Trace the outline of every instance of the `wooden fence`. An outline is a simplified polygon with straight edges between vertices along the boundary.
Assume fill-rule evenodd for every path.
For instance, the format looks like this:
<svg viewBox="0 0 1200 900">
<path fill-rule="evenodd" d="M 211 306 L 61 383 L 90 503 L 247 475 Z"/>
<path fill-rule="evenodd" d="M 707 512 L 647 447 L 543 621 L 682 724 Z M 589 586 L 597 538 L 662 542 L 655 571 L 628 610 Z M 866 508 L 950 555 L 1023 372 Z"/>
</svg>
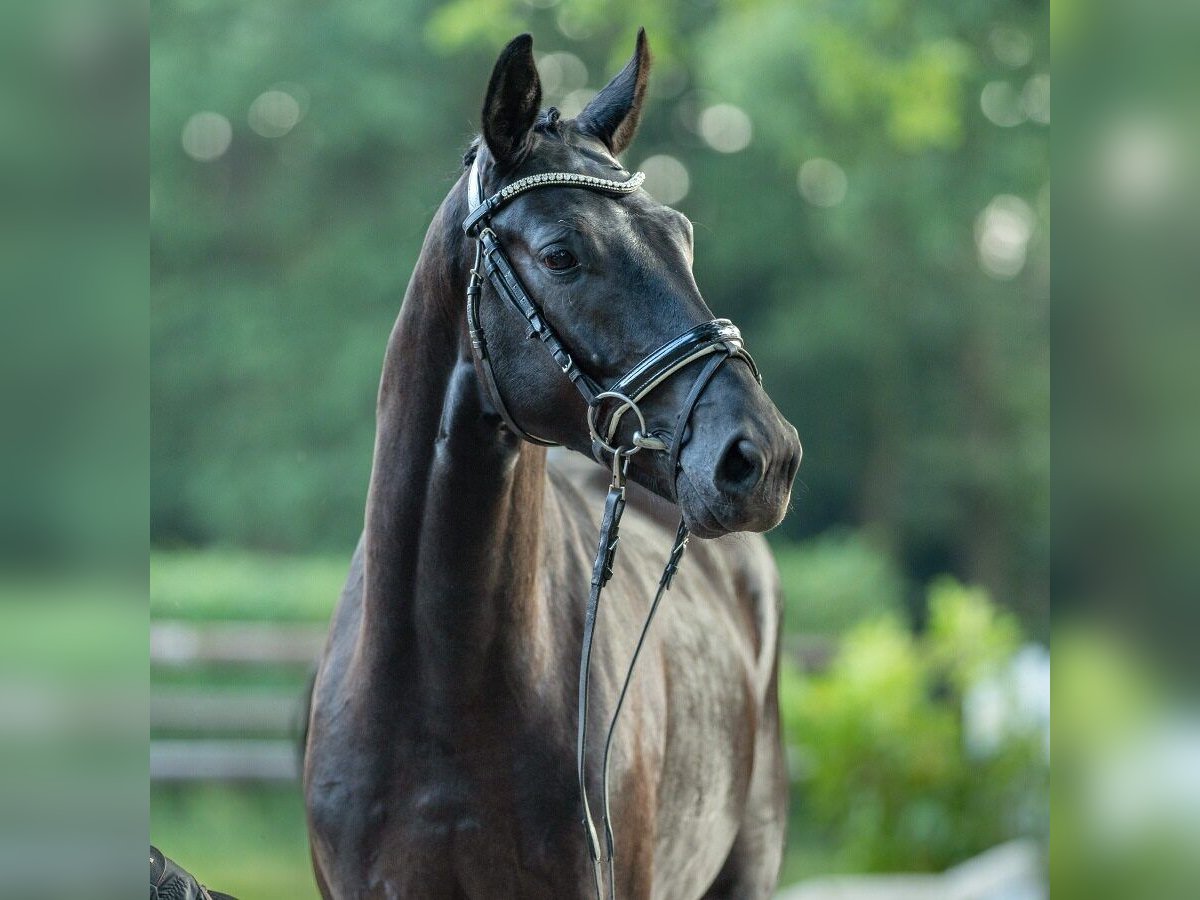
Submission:
<svg viewBox="0 0 1200 900">
<path fill-rule="evenodd" d="M 308 683 L 325 642 L 325 625 L 254 622 L 194 622 L 159 620 L 151 623 L 150 772 L 152 781 L 287 781 L 299 777 L 299 743 L 305 713 L 304 702 Z M 787 651 L 806 671 L 825 667 L 833 651 L 827 640 L 796 640 Z"/>
<path fill-rule="evenodd" d="M 151 693 L 150 700 L 150 774 L 152 781 L 290 781 L 298 777 L 306 689 L 325 639 L 325 626 L 244 622 L 198 623 L 156 620 L 150 628 Z"/>
</svg>

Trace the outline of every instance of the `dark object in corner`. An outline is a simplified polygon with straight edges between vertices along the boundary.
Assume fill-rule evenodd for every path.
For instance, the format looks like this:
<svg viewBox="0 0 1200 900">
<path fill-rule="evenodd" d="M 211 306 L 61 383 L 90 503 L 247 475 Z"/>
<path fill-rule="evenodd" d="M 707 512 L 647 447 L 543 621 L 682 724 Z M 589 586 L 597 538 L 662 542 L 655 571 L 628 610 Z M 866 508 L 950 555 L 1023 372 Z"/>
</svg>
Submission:
<svg viewBox="0 0 1200 900">
<path fill-rule="evenodd" d="M 150 846 L 150 900 L 237 900 L 230 895 L 206 889 L 191 875 L 174 862 L 166 857 L 156 847 Z"/>
</svg>

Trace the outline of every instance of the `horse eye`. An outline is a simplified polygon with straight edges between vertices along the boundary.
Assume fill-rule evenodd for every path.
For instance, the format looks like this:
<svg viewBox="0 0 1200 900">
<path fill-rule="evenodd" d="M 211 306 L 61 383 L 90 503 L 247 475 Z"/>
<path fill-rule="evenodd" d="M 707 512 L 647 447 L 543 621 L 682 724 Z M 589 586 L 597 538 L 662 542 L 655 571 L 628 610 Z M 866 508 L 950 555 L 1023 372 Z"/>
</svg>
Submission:
<svg viewBox="0 0 1200 900">
<path fill-rule="evenodd" d="M 563 272 L 572 269 L 578 265 L 578 261 L 570 251 L 560 248 L 555 248 L 543 254 L 541 260 L 544 266 L 552 271 Z"/>
</svg>

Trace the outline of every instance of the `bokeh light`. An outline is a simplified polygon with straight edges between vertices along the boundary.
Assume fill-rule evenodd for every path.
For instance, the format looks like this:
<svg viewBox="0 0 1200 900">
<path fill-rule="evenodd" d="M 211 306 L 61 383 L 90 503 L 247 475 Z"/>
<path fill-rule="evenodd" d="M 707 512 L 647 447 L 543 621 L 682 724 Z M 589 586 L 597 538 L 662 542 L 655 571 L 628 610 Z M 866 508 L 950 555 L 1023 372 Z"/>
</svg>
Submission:
<svg viewBox="0 0 1200 900">
<path fill-rule="evenodd" d="M 1100 146 L 1100 182 L 1117 210 L 1124 213 L 1142 211 L 1159 206 L 1168 195 L 1175 179 L 1176 155 L 1172 134 L 1166 126 L 1150 117 L 1120 117 L 1109 129 Z"/>
<path fill-rule="evenodd" d="M 302 115 L 300 104 L 292 95 L 282 90 L 273 89 L 260 94 L 252 103 L 249 109 L 248 120 L 250 127 L 259 135 L 269 138 L 276 138 L 284 136 L 298 124 Z"/>
<path fill-rule="evenodd" d="M 1044 758 L 1048 763 L 1050 757 L 1051 683 L 1049 651 L 1041 644 L 1027 643 L 998 671 L 990 673 L 968 688 L 963 697 L 963 735 L 968 753 L 975 758 L 991 756 L 1002 749 L 1007 739 L 1017 734 L 1034 733 L 1039 734 Z"/>
<path fill-rule="evenodd" d="M 588 80 L 588 70 L 582 60 L 574 54 L 567 52 L 553 52 L 538 57 L 538 68 L 545 96 L 549 98 L 557 98 L 585 87 Z"/>
<path fill-rule="evenodd" d="M 699 120 L 700 134 L 708 145 L 719 152 L 726 153 L 736 153 L 746 148 L 752 140 L 752 123 L 750 117 L 740 108 L 731 104 L 723 103 L 706 108 L 701 114 Z"/>
<path fill-rule="evenodd" d="M 593 33 L 592 23 L 575 7 L 566 6 L 560 9 L 556 15 L 555 20 L 556 27 L 561 34 L 571 40 L 580 41 L 589 39 Z"/>
<path fill-rule="evenodd" d="M 843 169 L 834 161 L 824 158 L 811 158 L 801 165 L 798 175 L 798 188 L 805 200 L 818 207 L 827 208 L 836 206 L 844 200 L 848 187 L 848 179 Z"/>
<path fill-rule="evenodd" d="M 597 91 L 591 88 L 582 88 L 570 92 L 564 96 L 558 105 L 561 115 L 565 118 L 575 118 L 595 95 Z"/>
<path fill-rule="evenodd" d="M 1007 26 L 997 26 L 990 31 L 988 38 L 988 42 L 993 54 L 998 61 L 1011 68 L 1020 68 L 1028 64 L 1032 60 L 1033 44 L 1030 36 L 1020 29 Z"/>
<path fill-rule="evenodd" d="M 687 196 L 690 186 L 690 178 L 687 168 L 678 159 L 669 155 L 662 154 L 652 156 L 643 161 L 638 168 L 646 174 L 645 189 L 661 202 L 668 205 L 677 203 Z"/>
<path fill-rule="evenodd" d="M 986 118 L 994 124 L 1001 127 L 1013 127 L 1025 122 L 1025 114 L 1021 104 L 1021 97 L 1012 85 L 1005 81 L 991 81 L 984 86 L 980 95 L 980 107 Z"/>
<path fill-rule="evenodd" d="M 1181 829 L 1192 835 L 1200 831 L 1200 722 L 1185 717 L 1171 718 L 1133 738 L 1099 762 L 1087 801 L 1092 820 L 1097 824 L 1097 832 L 1108 842 L 1127 845 L 1136 842 L 1139 837 L 1163 828 Z"/>
<path fill-rule="evenodd" d="M 221 157 L 228 149 L 232 140 L 232 127 L 228 118 L 216 112 L 204 111 L 195 114 L 189 118 L 182 129 L 181 140 L 184 151 L 195 160 L 205 162 L 213 161 Z"/>
<path fill-rule="evenodd" d="M 1033 209 L 1024 199 L 1011 195 L 997 195 L 977 218 L 975 229 L 976 242 L 980 264 L 986 273 L 999 280 L 1008 280 L 1018 275 L 1025 266 L 1028 245 L 1033 233 L 1036 218 Z"/>
<path fill-rule="evenodd" d="M 1047 125 L 1050 121 L 1050 76 L 1044 72 L 1031 77 L 1026 83 L 1021 93 L 1021 106 L 1024 113 L 1030 120 L 1039 124 Z"/>
</svg>

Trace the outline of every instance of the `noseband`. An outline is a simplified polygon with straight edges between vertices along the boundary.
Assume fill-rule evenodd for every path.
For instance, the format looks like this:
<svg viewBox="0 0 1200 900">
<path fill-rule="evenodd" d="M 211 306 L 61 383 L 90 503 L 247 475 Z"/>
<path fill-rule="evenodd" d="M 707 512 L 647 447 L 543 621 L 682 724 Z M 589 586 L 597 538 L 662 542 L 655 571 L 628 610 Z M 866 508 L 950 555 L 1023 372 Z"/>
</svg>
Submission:
<svg viewBox="0 0 1200 900">
<path fill-rule="evenodd" d="M 527 191 L 545 187 L 581 188 L 615 196 L 629 195 L 640 188 L 646 176 L 639 171 L 624 182 L 575 173 L 551 172 L 520 178 L 485 199 L 482 194 L 482 178 L 477 157 L 468 176 L 468 213 L 462 230 L 477 243 L 467 291 L 467 320 L 473 351 L 488 396 L 508 430 L 534 445 L 555 446 L 555 442 L 533 435 L 517 424 L 499 389 L 478 312 L 485 276 L 496 292 L 522 315 L 528 325 L 528 338 L 537 337 L 588 404 L 587 423 L 596 460 L 612 466 L 612 480 L 605 503 L 583 630 L 579 679 L 577 738 L 577 771 L 586 832 L 598 900 L 603 896 L 601 863 L 607 863 L 608 898 L 615 900 L 614 841 L 609 804 L 609 761 L 614 733 L 638 658 L 661 599 L 670 586 L 690 534 L 681 516 L 672 550 L 635 647 L 607 730 L 602 759 L 604 849 L 602 853 L 586 789 L 585 759 L 591 653 L 601 593 L 612 575 L 621 517 L 625 507 L 625 486 L 629 457 L 643 449 L 667 454 L 673 486 L 689 420 L 704 390 L 722 363 L 735 357 L 744 361 L 761 384 L 760 372 L 743 345 L 740 331 L 728 319 L 715 319 L 696 326 L 655 349 L 609 387 L 604 387 L 582 370 L 521 281 L 490 225 L 491 217 L 506 204 Z M 672 432 L 650 431 L 638 403 L 688 365 L 706 357 L 676 418 Z M 628 445 L 618 439 L 621 419 L 629 411 L 637 421 Z"/>
</svg>

